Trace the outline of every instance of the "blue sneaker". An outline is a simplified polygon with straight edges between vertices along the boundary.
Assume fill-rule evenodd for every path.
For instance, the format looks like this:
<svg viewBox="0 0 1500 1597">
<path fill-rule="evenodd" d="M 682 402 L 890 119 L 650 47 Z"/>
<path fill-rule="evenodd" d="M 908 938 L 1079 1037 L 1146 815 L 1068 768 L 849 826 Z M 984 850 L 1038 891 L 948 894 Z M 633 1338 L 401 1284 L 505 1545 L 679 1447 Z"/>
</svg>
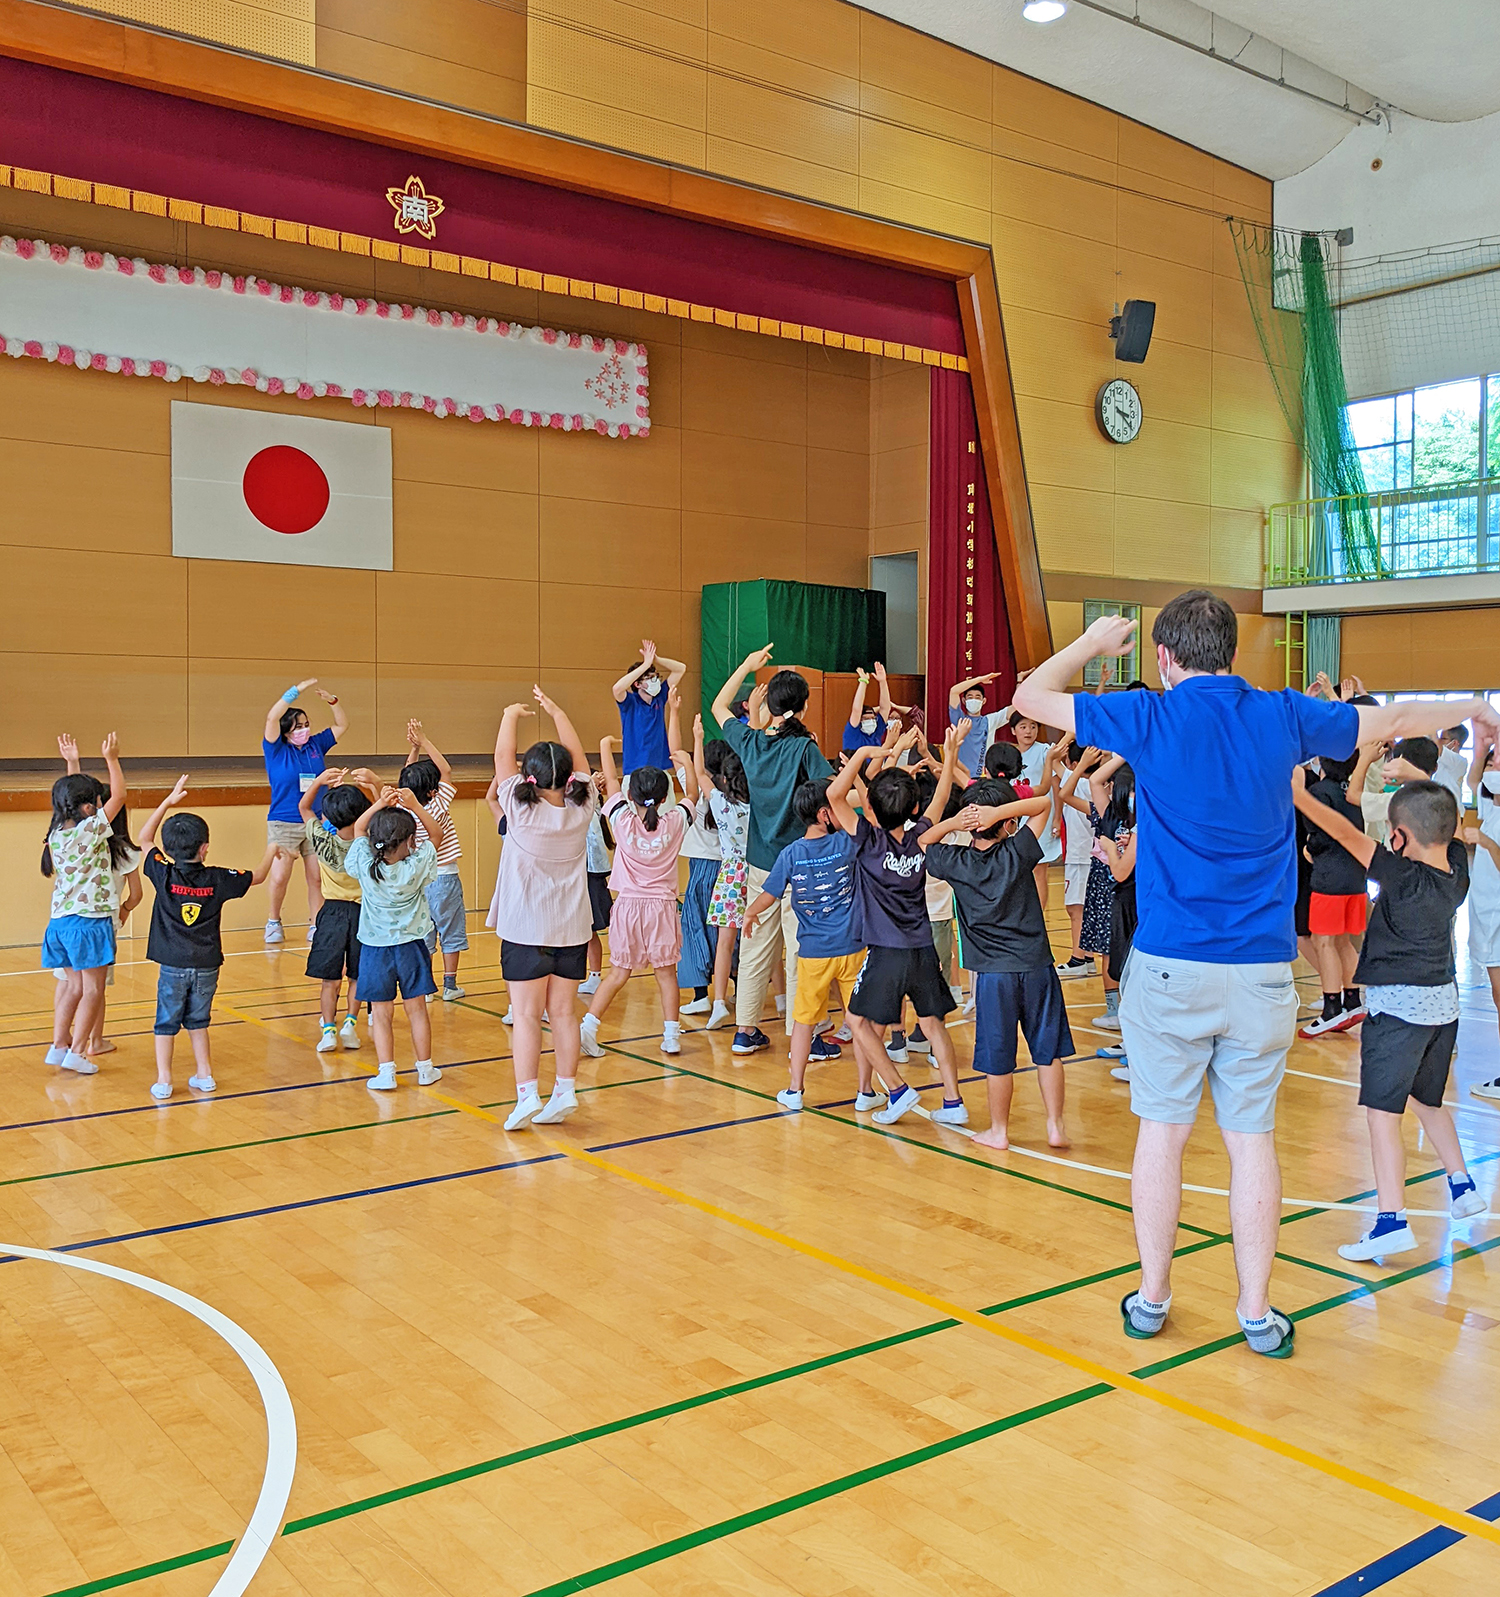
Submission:
<svg viewBox="0 0 1500 1597">
<path fill-rule="evenodd" d="M 732 1044 L 732 1052 L 736 1055 L 748 1055 L 770 1047 L 770 1038 L 758 1028 L 736 1030 Z"/>
<path fill-rule="evenodd" d="M 811 1044 L 808 1057 L 810 1062 L 819 1062 L 840 1059 L 842 1055 L 841 1049 L 821 1036 L 814 1038 Z"/>
</svg>

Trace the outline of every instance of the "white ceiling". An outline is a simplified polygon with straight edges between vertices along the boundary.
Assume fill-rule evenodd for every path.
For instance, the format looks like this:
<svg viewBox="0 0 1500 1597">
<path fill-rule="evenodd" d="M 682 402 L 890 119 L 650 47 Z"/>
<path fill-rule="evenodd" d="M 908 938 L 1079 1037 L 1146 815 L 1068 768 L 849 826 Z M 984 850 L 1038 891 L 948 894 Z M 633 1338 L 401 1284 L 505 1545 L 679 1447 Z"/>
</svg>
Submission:
<svg viewBox="0 0 1500 1597">
<path fill-rule="evenodd" d="M 1500 109 L 1500 4 L 1495 0 L 1216 0 L 1213 12 L 1187 0 L 1102 0 L 1112 15 L 1075 0 L 1061 20 L 1041 26 L 1022 19 L 1021 0 L 860 0 L 867 8 L 1099 103 L 1268 177 L 1281 179 L 1311 166 L 1361 123 L 1336 106 L 1367 110 L 1377 101 L 1415 117 L 1460 122 Z M 1148 24 L 1335 102 L 1333 106 L 1256 78 L 1132 24 L 1135 15 Z"/>
</svg>

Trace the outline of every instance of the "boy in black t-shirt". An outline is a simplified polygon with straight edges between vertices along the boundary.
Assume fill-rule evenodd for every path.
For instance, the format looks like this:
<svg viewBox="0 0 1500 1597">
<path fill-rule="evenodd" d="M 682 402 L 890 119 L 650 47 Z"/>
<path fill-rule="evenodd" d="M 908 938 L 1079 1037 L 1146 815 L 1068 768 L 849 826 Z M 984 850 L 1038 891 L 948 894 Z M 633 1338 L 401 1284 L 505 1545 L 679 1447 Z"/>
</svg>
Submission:
<svg viewBox="0 0 1500 1597">
<path fill-rule="evenodd" d="M 152 1098 L 163 1102 L 172 1096 L 172 1063 L 176 1033 L 187 1029 L 196 1065 L 188 1086 L 200 1092 L 214 1092 L 208 1036 L 212 1001 L 223 961 L 220 928 L 222 906 L 265 880 L 279 850 L 273 842 L 254 872 L 228 870 L 203 864 L 209 841 L 208 825 L 197 814 L 183 813 L 162 821 L 167 811 L 185 798 L 188 780 L 185 774 L 143 826 L 138 838 L 145 855 L 143 870 L 155 889 L 148 944 L 148 959 L 160 965 L 154 1032 L 158 1080 L 150 1088 Z M 153 845 L 159 826 L 167 853 Z"/>
<path fill-rule="evenodd" d="M 1354 974 L 1367 921 L 1368 901 L 1364 864 L 1320 827 L 1308 826 L 1307 852 L 1311 860 L 1308 929 L 1316 966 L 1322 979 L 1323 1012 L 1300 1029 L 1299 1036 L 1309 1039 L 1331 1032 L 1344 1032 L 1362 1022 L 1366 1015 Z M 1359 805 L 1348 798 L 1347 788 L 1358 756 L 1346 759 L 1320 758 L 1321 777 L 1307 783 L 1306 793 L 1363 831 L 1363 814 Z"/>
<path fill-rule="evenodd" d="M 1008 1126 L 1017 1062 L 1017 1030 L 1023 1032 L 1037 1072 L 1046 1113 L 1048 1145 L 1065 1148 L 1063 1058 L 1073 1055 L 1074 1045 L 1034 877 L 1035 867 L 1043 861 L 1040 837 L 1050 818 L 1054 763 L 1061 749 L 1050 749 L 1043 789 L 1036 797 L 1018 801 L 1009 782 L 983 780 L 967 790 L 968 808 L 921 833 L 928 874 L 948 882 L 954 890 L 967 966 L 973 973 L 976 1010 L 974 1068 L 986 1076 L 991 1125 L 972 1140 L 983 1146 L 1008 1149 Z M 968 847 L 931 847 L 955 830 L 973 833 Z"/>
<path fill-rule="evenodd" d="M 1360 1104 L 1366 1108 L 1376 1177 L 1378 1209 L 1375 1223 L 1360 1241 L 1339 1247 L 1341 1258 L 1370 1262 L 1417 1246 L 1404 1210 L 1405 1152 L 1401 1120 L 1409 1099 L 1447 1172 L 1452 1216 L 1465 1219 L 1487 1208 L 1466 1168 L 1450 1112 L 1443 1105 L 1459 1016 L 1452 935 L 1453 919 L 1468 890 L 1468 862 L 1464 846 L 1456 840 L 1457 806 L 1450 790 L 1432 781 L 1409 782 L 1390 797 L 1388 844 L 1379 845 L 1340 813 L 1307 796 L 1300 767 L 1293 777 L 1296 809 L 1358 859 L 1381 890 L 1371 913 L 1355 978 L 1365 985 L 1367 1016 L 1362 1026 Z"/>
<path fill-rule="evenodd" d="M 929 1118 L 941 1124 L 966 1125 L 968 1117 L 958 1086 L 956 1060 L 944 1020 L 955 1004 L 935 950 L 925 899 L 925 852 L 918 840 L 945 808 L 952 785 L 958 749 L 970 723 L 963 719 L 946 734 L 942 773 L 930 805 L 919 819 L 917 789 L 913 776 L 894 763 L 916 738 L 912 730 L 890 747 L 858 749 L 828 786 L 827 804 L 838 824 L 855 839 L 854 938 L 868 950 L 845 1009 L 859 1057 L 871 1059 L 887 1088 L 889 1103 L 872 1116 L 879 1125 L 893 1124 L 919 1103 L 916 1091 L 907 1085 L 881 1043 L 884 1029 L 900 1024 L 905 998 L 910 998 L 944 1084 L 944 1102 Z M 855 812 L 849 797 L 867 762 L 876 756 L 894 762 L 867 780 L 864 799 L 872 821 Z"/>
</svg>

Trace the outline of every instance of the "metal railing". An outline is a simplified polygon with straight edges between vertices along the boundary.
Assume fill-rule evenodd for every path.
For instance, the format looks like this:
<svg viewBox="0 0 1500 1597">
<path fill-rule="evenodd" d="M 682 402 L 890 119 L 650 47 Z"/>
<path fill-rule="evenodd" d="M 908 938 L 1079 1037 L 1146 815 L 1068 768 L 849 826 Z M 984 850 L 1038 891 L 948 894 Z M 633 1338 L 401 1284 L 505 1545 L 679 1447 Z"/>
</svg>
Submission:
<svg viewBox="0 0 1500 1597">
<path fill-rule="evenodd" d="M 1489 479 L 1271 505 L 1266 515 L 1265 587 L 1306 586 L 1443 574 L 1458 575 L 1500 571 L 1500 480 Z"/>
</svg>

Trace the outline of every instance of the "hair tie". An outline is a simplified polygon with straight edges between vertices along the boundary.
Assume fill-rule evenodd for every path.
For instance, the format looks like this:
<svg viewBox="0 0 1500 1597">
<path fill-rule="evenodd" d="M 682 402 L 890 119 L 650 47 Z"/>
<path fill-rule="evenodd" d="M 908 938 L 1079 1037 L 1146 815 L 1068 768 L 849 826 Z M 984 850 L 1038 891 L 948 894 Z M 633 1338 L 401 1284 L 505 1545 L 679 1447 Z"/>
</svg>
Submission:
<svg viewBox="0 0 1500 1597">
<path fill-rule="evenodd" d="M 644 807 L 655 807 L 658 802 L 655 798 L 649 797 L 643 801 Z"/>
<path fill-rule="evenodd" d="M 529 774 L 523 774 L 522 779 L 525 782 L 535 786 L 536 784 L 536 776 Z"/>
</svg>

